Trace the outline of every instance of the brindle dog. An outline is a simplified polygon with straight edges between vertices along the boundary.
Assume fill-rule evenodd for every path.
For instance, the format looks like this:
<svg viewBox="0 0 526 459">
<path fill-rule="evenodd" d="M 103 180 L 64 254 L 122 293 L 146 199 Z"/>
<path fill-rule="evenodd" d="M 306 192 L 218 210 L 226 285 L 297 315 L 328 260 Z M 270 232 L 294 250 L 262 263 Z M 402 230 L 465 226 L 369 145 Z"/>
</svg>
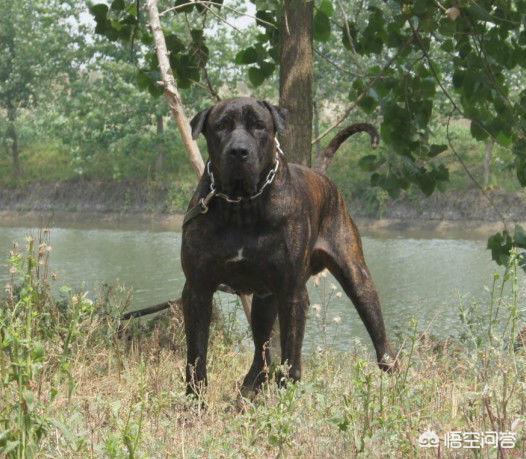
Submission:
<svg viewBox="0 0 526 459">
<path fill-rule="evenodd" d="M 209 154 L 209 172 L 204 172 L 188 209 L 198 209 L 184 225 L 182 240 L 182 264 L 186 279 L 182 295 L 187 348 L 187 389 L 189 393 L 197 392 L 207 380 L 206 363 L 213 294 L 223 283 L 238 293 L 253 294 L 251 325 L 255 348 L 253 362 L 243 382 L 243 389 L 256 391 L 266 379 L 270 355 L 268 345 L 274 322 L 279 317 L 282 363 L 293 381 L 301 377 L 301 352 L 309 300 L 306 285 L 310 277 L 326 268 L 334 275 L 354 304 L 374 344 L 379 366 L 386 371 L 394 368 L 395 359 L 387 339 L 378 295 L 365 262 L 359 234 L 347 210 L 343 197 L 327 177 L 304 166 L 288 163 L 285 157 L 277 152 L 275 135 L 284 128 L 286 112 L 266 102 L 248 98 L 236 98 L 224 101 L 197 114 L 190 122 L 194 139 L 202 132 L 206 138 Z M 210 195 L 212 177 L 216 196 Z M 227 197 L 232 200 L 241 200 L 237 203 L 228 202 Z M 272 171 L 278 168 L 272 181 Z"/>
</svg>

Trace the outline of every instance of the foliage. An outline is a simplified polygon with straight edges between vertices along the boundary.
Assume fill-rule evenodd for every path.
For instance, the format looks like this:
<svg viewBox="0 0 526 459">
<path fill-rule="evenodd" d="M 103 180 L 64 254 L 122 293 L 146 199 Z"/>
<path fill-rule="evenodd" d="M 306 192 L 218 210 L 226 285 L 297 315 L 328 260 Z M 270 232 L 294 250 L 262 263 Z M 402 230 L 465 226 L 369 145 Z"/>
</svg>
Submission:
<svg viewBox="0 0 526 459">
<path fill-rule="evenodd" d="M 6 288 L 8 296 L 0 309 L 0 367 L 2 376 L 0 382 L 0 452 L 7 457 L 32 457 L 37 455 L 43 438 L 52 425 L 61 429 L 60 423 L 55 422 L 46 415 L 45 404 L 56 399 L 60 387 L 66 388 L 69 398 L 75 383 L 71 376 L 71 361 L 75 347 L 93 311 L 93 303 L 84 294 L 76 295 L 70 294 L 68 299 L 61 302 L 54 301 L 50 294 L 48 280 L 47 263 L 50 250 L 48 232 L 38 245 L 31 237 L 27 237 L 27 253 L 19 253 L 16 245 L 11 253 L 10 260 L 11 281 Z M 44 375 L 51 371 L 54 376 L 43 389 L 42 382 Z M 69 294 L 69 288 L 63 292 Z"/>
</svg>

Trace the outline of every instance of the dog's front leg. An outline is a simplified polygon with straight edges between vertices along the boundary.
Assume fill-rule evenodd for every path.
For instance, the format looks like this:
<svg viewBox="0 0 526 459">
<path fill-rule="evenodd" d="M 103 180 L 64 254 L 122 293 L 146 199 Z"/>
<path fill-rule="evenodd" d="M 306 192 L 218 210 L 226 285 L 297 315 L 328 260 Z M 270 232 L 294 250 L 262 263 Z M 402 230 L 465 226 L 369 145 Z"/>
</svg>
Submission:
<svg viewBox="0 0 526 459">
<path fill-rule="evenodd" d="M 301 379 L 301 353 L 305 329 L 306 313 L 309 303 L 308 293 L 306 287 L 304 287 L 283 295 L 279 305 L 278 313 L 280 330 L 281 352 L 281 362 L 284 368 L 283 373 L 278 376 L 278 383 L 281 384 L 286 381 L 286 377 L 290 377 L 294 381 Z"/>
<path fill-rule="evenodd" d="M 187 281 L 184 287 L 182 297 L 185 329 L 187 348 L 187 357 L 186 372 L 187 394 L 193 394 L 198 395 L 203 388 L 207 383 L 206 363 L 209 334 L 209 330 L 212 312 L 212 303 L 213 291 L 202 287 L 199 287 Z"/>
</svg>

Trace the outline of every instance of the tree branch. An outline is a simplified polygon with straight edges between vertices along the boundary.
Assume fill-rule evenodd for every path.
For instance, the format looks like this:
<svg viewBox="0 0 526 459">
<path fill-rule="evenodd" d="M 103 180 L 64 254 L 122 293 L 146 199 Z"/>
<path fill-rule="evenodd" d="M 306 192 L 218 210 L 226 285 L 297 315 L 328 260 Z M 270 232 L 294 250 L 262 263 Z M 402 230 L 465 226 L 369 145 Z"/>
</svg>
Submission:
<svg viewBox="0 0 526 459">
<path fill-rule="evenodd" d="M 197 144 L 192 138 L 189 123 L 183 109 L 181 98 L 178 91 L 168 57 L 168 52 L 164 35 L 162 31 L 157 4 L 157 0 L 149 0 L 147 5 L 150 21 L 150 25 L 154 39 L 159 65 L 162 77 L 165 95 L 173 115 L 175 119 L 185 147 L 198 178 L 200 178 L 204 170 L 204 162 L 198 148 Z"/>
<path fill-rule="evenodd" d="M 269 22 L 259 18 L 253 15 L 245 13 L 234 8 L 224 4 L 220 5 L 216 2 L 201 0 L 196 0 L 169 8 L 158 15 L 162 16 L 169 12 L 174 11 L 192 5 L 198 5 L 198 4 L 214 6 L 219 6 L 241 16 L 248 17 L 254 19 L 257 23 L 275 28 L 277 27 Z"/>
</svg>

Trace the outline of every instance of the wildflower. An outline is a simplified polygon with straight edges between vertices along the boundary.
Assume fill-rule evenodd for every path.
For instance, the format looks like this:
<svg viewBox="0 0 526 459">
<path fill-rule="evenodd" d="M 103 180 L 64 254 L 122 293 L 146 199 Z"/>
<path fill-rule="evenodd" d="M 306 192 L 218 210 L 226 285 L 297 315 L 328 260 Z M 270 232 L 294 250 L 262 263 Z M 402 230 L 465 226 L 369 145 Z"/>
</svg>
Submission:
<svg viewBox="0 0 526 459">
<path fill-rule="evenodd" d="M 315 311 L 318 313 L 321 311 L 321 304 L 315 303 L 317 304 L 313 304 L 312 307 L 314 310 Z"/>
<path fill-rule="evenodd" d="M 321 277 L 326 278 L 328 274 L 327 269 L 324 270 L 320 273 Z"/>
<path fill-rule="evenodd" d="M 331 283 L 330 288 L 333 290 L 337 290 L 337 286 L 333 283 Z"/>
<path fill-rule="evenodd" d="M 84 305 L 88 306 L 92 306 L 93 305 L 93 301 L 86 296 L 87 295 L 87 291 L 83 296 L 82 298 Z"/>
<path fill-rule="evenodd" d="M 341 298 L 342 296 L 342 292 L 339 291 L 335 294 L 336 298 Z"/>
<path fill-rule="evenodd" d="M 56 280 L 58 276 L 57 275 L 55 272 L 52 272 L 51 275 L 52 280 Z"/>
<path fill-rule="evenodd" d="M 342 320 L 340 316 L 336 316 L 333 318 L 333 322 L 336 324 L 340 324 Z"/>
</svg>

